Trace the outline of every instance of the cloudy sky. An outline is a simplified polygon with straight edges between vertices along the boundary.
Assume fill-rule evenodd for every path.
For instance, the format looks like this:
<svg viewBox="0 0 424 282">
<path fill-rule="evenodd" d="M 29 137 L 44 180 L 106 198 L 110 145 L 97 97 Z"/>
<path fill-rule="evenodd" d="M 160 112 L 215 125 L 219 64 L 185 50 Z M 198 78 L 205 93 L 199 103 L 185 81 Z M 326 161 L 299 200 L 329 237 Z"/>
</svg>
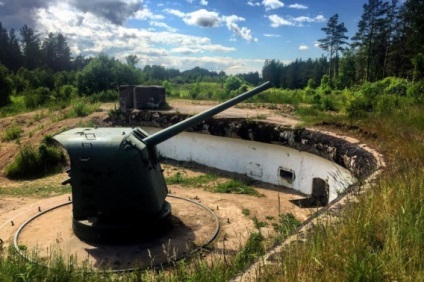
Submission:
<svg viewBox="0 0 424 282">
<path fill-rule="evenodd" d="M 134 54 L 140 58 L 140 67 L 149 64 L 162 65 L 167 68 L 188 69 L 198 66 L 216 71 L 222 70 L 229 74 L 257 71 L 261 71 L 265 59 L 277 59 L 284 62 L 289 62 L 299 58 L 319 58 L 324 52 L 316 46 L 316 40 L 324 37 L 322 30 L 330 17 L 338 13 L 340 22 L 344 22 L 351 37 L 356 31 L 358 22 L 362 13 L 362 6 L 367 0 L 182 0 L 174 1 L 150 0 L 0 0 L 0 20 L 4 27 L 18 29 L 27 24 L 38 32 L 43 39 L 48 32 L 56 33 L 60 32 L 66 36 L 73 55 L 95 56 L 101 51 L 124 61 L 127 55 Z"/>
</svg>

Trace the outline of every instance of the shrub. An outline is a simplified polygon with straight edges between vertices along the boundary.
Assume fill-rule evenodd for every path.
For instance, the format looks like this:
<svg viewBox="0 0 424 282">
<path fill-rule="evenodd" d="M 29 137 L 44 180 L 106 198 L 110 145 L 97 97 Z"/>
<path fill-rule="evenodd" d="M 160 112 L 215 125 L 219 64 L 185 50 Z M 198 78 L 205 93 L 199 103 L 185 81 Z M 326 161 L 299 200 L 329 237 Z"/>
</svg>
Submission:
<svg viewBox="0 0 424 282">
<path fill-rule="evenodd" d="M 417 102 L 419 103 L 423 103 L 424 101 L 424 80 L 423 80 L 412 84 L 412 85 L 408 87 L 407 92 L 407 96 L 408 96 L 412 98 Z"/>
<path fill-rule="evenodd" d="M 324 96 L 321 100 L 321 108 L 325 111 L 337 111 L 336 103 L 335 103 L 333 98 L 328 96 Z"/>
<path fill-rule="evenodd" d="M 55 146 L 47 144 L 44 142 L 39 145 L 38 149 L 28 145 L 24 145 L 15 159 L 11 164 L 6 167 L 5 174 L 8 178 L 17 179 L 29 179 L 49 174 L 58 171 L 66 162 L 66 158 L 62 150 Z"/>
<path fill-rule="evenodd" d="M 392 77 L 389 77 L 383 80 L 383 84 L 385 80 L 386 81 L 389 82 L 385 89 L 385 94 L 395 95 L 400 96 L 406 96 L 407 90 L 407 82 L 405 79 Z"/>
<path fill-rule="evenodd" d="M 25 99 L 25 106 L 30 109 L 33 109 L 45 104 L 50 98 L 51 93 L 48 87 L 39 87 L 34 90 L 28 90 L 24 91 Z"/>
<path fill-rule="evenodd" d="M 366 112 L 368 112 L 372 111 L 373 107 L 373 106 L 369 99 L 366 97 L 361 93 L 357 93 L 356 95 L 351 98 L 347 105 L 346 110 L 347 113 L 349 117 L 357 117 L 362 115 Z"/>
<path fill-rule="evenodd" d="M 12 141 L 14 140 L 18 140 L 20 137 L 23 131 L 21 127 L 20 126 L 16 124 L 12 124 L 8 129 L 6 129 L 1 139 L 4 142 Z"/>
<path fill-rule="evenodd" d="M 69 100 L 78 96 L 78 90 L 75 86 L 71 85 L 64 85 L 60 87 L 57 94 L 57 97 L 62 100 Z"/>
<path fill-rule="evenodd" d="M 89 101 L 93 103 L 96 102 L 114 102 L 118 100 L 118 92 L 115 90 L 105 90 L 91 95 L 90 97 L 89 95 Z"/>
</svg>

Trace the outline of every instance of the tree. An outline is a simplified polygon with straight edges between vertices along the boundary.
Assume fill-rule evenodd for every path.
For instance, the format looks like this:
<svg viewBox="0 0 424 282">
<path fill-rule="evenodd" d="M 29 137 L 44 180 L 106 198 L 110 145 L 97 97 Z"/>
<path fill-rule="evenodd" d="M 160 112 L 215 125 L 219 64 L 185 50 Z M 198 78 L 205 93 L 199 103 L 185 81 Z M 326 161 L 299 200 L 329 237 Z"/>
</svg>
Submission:
<svg viewBox="0 0 424 282">
<path fill-rule="evenodd" d="M 130 85 L 139 83 L 140 74 L 138 70 L 122 63 L 114 58 L 102 53 L 92 60 L 90 62 L 77 76 L 77 82 L 79 93 L 88 94 L 88 95 L 106 90 L 117 89 L 119 85 L 130 84 Z"/>
<path fill-rule="evenodd" d="M 42 45 L 41 50 L 43 54 L 43 58 L 46 65 L 55 72 L 60 71 L 66 70 L 70 70 L 71 63 L 70 60 L 71 56 L 70 55 L 70 49 L 66 41 L 66 39 L 60 32 L 56 37 L 53 33 L 49 33 L 48 37 L 43 41 Z"/>
<path fill-rule="evenodd" d="M 24 25 L 20 30 L 22 46 L 24 59 L 24 64 L 26 68 L 31 69 L 35 69 L 41 65 L 41 60 L 40 41 L 38 37 L 31 28 L 26 25 Z"/>
<path fill-rule="evenodd" d="M 233 91 L 239 89 L 242 84 L 242 80 L 239 78 L 235 76 L 229 76 L 225 81 L 224 87 L 227 92 Z"/>
<path fill-rule="evenodd" d="M 356 80 L 355 79 L 356 71 L 355 64 L 355 60 L 354 53 L 350 50 L 346 51 L 345 51 L 342 57 L 339 62 L 338 73 L 336 80 L 336 87 L 337 89 L 341 89 L 348 88 L 353 86 Z"/>
<path fill-rule="evenodd" d="M 23 59 L 21 51 L 19 44 L 19 40 L 18 40 L 14 29 L 10 29 L 9 34 L 9 39 L 7 53 L 6 63 L 8 68 L 13 71 L 17 71 L 22 65 L 23 61 L 22 62 Z"/>
<path fill-rule="evenodd" d="M 279 68 L 280 62 L 277 60 L 272 59 L 272 60 L 267 59 L 264 64 L 264 65 L 262 69 L 262 76 L 265 82 L 266 81 L 270 81 L 271 85 L 275 87 L 279 87 L 280 85 L 280 75 Z"/>
<path fill-rule="evenodd" d="M 329 20 L 326 27 L 320 29 L 326 33 L 326 37 L 318 40 L 319 44 L 319 47 L 328 52 L 329 56 L 330 64 L 328 72 L 330 79 L 334 79 L 337 74 L 338 52 L 344 49 L 342 46 L 347 44 L 346 40 L 349 38 L 345 35 L 348 31 L 344 25 L 344 23 L 338 23 L 338 18 L 339 18 L 338 14 L 334 14 Z M 335 57 L 335 60 L 332 58 Z"/>
<path fill-rule="evenodd" d="M 139 62 L 139 57 L 138 59 L 137 55 L 128 55 L 126 58 L 126 60 L 127 64 L 133 67 L 135 67 Z"/>
<path fill-rule="evenodd" d="M 12 93 L 12 81 L 9 76 L 8 71 L 8 69 L 4 66 L 0 64 L 0 107 L 6 106 L 7 105 L 11 103 L 10 96 Z"/>
<path fill-rule="evenodd" d="M 7 51 L 9 39 L 8 33 L 6 28 L 3 27 L 1 21 L 0 23 L 0 63 L 5 64 L 6 64 L 7 53 L 6 53 Z"/>
<path fill-rule="evenodd" d="M 381 0 L 370 0 L 363 5 L 363 13 L 358 24 L 358 30 L 353 38 L 352 36 L 353 43 L 352 46 L 356 48 L 359 65 L 361 73 L 359 74 L 367 81 L 373 81 L 380 79 L 384 76 L 384 68 L 388 35 L 388 26 L 387 15 L 389 7 L 388 3 Z"/>
</svg>

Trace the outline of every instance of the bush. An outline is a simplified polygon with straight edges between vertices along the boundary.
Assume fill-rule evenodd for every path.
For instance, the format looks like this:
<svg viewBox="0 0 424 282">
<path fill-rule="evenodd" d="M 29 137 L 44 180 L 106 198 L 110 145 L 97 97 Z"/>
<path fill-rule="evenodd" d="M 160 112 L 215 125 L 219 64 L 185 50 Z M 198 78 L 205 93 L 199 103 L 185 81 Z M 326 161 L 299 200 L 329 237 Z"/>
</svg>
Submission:
<svg viewBox="0 0 424 282">
<path fill-rule="evenodd" d="M 423 80 L 412 84 L 412 85 L 408 87 L 407 92 L 407 96 L 413 98 L 416 102 L 420 103 L 424 103 L 424 80 Z"/>
<path fill-rule="evenodd" d="M 12 124 L 9 128 L 7 128 L 2 136 L 1 140 L 4 142 L 7 142 L 19 139 L 23 131 L 21 127 L 20 126 L 16 124 Z"/>
<path fill-rule="evenodd" d="M 58 171 L 66 162 L 66 158 L 62 150 L 55 146 L 46 144 L 44 142 L 39 145 L 38 149 L 28 145 L 24 145 L 21 149 L 18 155 L 12 163 L 6 167 L 5 172 L 6 177 L 13 179 L 30 179 L 46 175 Z"/>
<path fill-rule="evenodd" d="M 115 90 L 106 90 L 94 94 L 90 96 L 89 97 L 89 101 L 93 103 L 96 102 L 114 102 L 118 100 L 118 92 Z"/>
<path fill-rule="evenodd" d="M 389 77 L 383 80 L 383 84 L 385 80 L 386 81 L 389 82 L 384 91 L 386 93 L 385 94 L 401 96 L 406 96 L 407 90 L 407 82 L 405 79 L 392 77 Z"/>
<path fill-rule="evenodd" d="M 337 111 L 336 103 L 335 103 L 333 98 L 328 96 L 324 96 L 321 100 L 321 108 L 325 111 Z"/>
<path fill-rule="evenodd" d="M 361 93 L 357 93 L 356 95 L 351 98 L 347 105 L 346 110 L 347 113 L 349 117 L 357 117 L 362 115 L 366 112 L 368 112 L 372 111 L 373 107 L 372 103 L 369 102 L 371 101 Z"/>
<path fill-rule="evenodd" d="M 25 99 L 25 106 L 30 109 L 33 109 L 43 105 L 48 101 L 49 101 L 51 93 L 48 87 L 39 87 L 34 90 L 28 90 L 24 91 Z"/>
<path fill-rule="evenodd" d="M 2 65 L 0 63 L 0 107 L 2 107 L 10 104 L 11 103 L 10 96 L 12 93 L 12 81 L 8 74 L 8 69 Z"/>
<path fill-rule="evenodd" d="M 78 97 L 78 90 L 75 86 L 71 85 L 62 85 L 57 92 L 57 98 L 67 101 L 72 99 Z"/>
</svg>

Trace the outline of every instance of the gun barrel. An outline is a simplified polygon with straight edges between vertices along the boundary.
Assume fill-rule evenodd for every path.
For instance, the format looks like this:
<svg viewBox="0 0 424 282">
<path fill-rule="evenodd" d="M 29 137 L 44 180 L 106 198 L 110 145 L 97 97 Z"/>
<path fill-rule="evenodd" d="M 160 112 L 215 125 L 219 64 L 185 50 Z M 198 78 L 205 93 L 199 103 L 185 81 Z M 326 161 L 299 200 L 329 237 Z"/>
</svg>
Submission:
<svg viewBox="0 0 424 282">
<path fill-rule="evenodd" d="M 147 137 L 143 140 L 147 145 L 153 146 L 158 144 L 189 128 L 195 125 L 201 121 L 205 120 L 253 96 L 271 87 L 271 82 L 266 82 L 261 85 L 253 89 L 233 98 L 210 109 L 200 113 L 185 120 L 171 126 L 165 129 L 151 135 Z"/>
</svg>

